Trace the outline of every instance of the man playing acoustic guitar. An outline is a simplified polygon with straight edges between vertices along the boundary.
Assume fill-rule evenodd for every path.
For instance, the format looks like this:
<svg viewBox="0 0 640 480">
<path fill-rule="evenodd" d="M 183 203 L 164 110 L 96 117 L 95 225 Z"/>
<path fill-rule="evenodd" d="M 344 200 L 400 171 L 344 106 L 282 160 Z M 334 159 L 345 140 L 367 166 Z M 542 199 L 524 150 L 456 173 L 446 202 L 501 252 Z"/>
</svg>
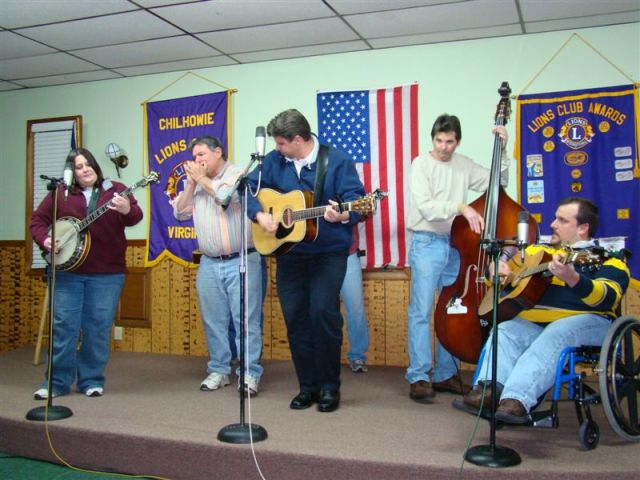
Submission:
<svg viewBox="0 0 640 480">
<path fill-rule="evenodd" d="M 535 306 L 521 312 L 511 320 L 498 324 L 497 389 L 500 400 L 495 418 L 503 423 L 522 424 L 530 422 L 530 411 L 553 385 L 557 360 L 562 350 L 569 346 L 600 345 L 604 340 L 612 320 L 616 318 L 621 300 L 629 284 L 630 274 L 624 261 L 612 255 L 604 258 L 600 267 L 567 263 L 566 245 L 577 251 L 593 249 L 596 245 L 592 238 L 598 226 L 598 209 L 591 201 L 572 196 L 559 202 L 552 226 L 551 246 L 533 245 L 524 250 L 527 257 L 543 251 L 552 256 L 546 269 L 552 275 L 550 283 Z M 462 409 L 490 408 L 492 392 L 490 386 L 492 366 L 491 335 L 485 345 L 476 385 L 456 406 Z M 505 278 L 512 274 L 507 263 L 500 262 L 500 276 Z M 482 386 L 487 384 L 484 396 Z"/>
<path fill-rule="evenodd" d="M 340 362 L 343 319 L 340 312 L 339 295 L 346 269 L 348 252 L 352 239 L 352 226 L 358 222 L 360 215 L 354 212 L 336 210 L 337 201 L 348 202 L 363 196 L 364 190 L 352 161 L 346 154 L 332 147 L 321 145 L 311 132 L 309 123 L 301 113 L 293 109 L 280 113 L 268 123 L 267 133 L 275 139 L 276 147 L 248 177 L 252 192 L 265 187 L 285 193 L 294 191 L 313 192 L 313 205 L 325 205 L 322 218 L 317 220 L 317 233 L 314 241 L 298 243 L 290 250 L 276 257 L 277 267 L 276 278 L 277 288 L 288 333 L 290 347 L 299 385 L 299 392 L 289 404 L 292 409 L 305 409 L 317 402 L 319 412 L 330 412 L 338 409 L 340 398 Z M 262 204 L 259 198 L 248 197 L 248 215 L 269 236 L 282 236 L 281 222 L 272 205 Z"/>
</svg>

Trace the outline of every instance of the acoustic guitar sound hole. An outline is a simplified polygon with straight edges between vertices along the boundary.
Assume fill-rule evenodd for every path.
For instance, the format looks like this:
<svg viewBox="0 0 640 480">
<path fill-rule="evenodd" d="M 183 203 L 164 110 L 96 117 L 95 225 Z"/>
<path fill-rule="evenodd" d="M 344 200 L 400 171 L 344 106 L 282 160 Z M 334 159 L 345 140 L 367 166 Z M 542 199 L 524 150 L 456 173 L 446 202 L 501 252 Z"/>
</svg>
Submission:
<svg viewBox="0 0 640 480">
<path fill-rule="evenodd" d="M 282 222 L 281 220 L 282 225 L 286 228 L 290 228 L 292 226 L 293 222 L 293 213 L 291 209 L 292 208 L 287 208 L 283 210 L 282 215 Z"/>
</svg>

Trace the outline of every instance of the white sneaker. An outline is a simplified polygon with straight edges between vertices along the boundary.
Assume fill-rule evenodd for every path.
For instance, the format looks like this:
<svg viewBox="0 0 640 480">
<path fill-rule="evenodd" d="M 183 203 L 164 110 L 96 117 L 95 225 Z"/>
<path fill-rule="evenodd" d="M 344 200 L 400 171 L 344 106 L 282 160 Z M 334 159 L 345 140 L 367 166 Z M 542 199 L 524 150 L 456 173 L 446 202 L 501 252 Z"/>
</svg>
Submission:
<svg viewBox="0 0 640 480">
<path fill-rule="evenodd" d="M 349 362 L 352 372 L 357 373 L 363 373 L 368 372 L 368 369 L 365 360 L 361 359 L 357 359 Z"/>
<path fill-rule="evenodd" d="M 215 390 L 230 384 L 228 376 L 217 372 L 213 372 L 208 375 L 202 382 L 200 386 L 200 390 L 205 391 L 211 391 Z"/>
<path fill-rule="evenodd" d="M 49 396 L 49 393 L 47 388 L 41 388 L 36 391 L 35 391 L 33 395 L 35 400 L 47 400 Z M 56 397 L 55 391 L 52 396 L 52 399 Z"/>
<path fill-rule="evenodd" d="M 245 392 L 251 395 L 256 396 L 259 390 L 258 384 L 259 386 L 259 379 L 250 375 L 245 375 Z M 240 380 L 238 377 L 238 391 L 240 391 Z"/>
<path fill-rule="evenodd" d="M 85 391 L 85 395 L 88 397 L 98 397 L 103 396 L 104 392 L 104 391 L 103 387 L 90 387 Z"/>
</svg>

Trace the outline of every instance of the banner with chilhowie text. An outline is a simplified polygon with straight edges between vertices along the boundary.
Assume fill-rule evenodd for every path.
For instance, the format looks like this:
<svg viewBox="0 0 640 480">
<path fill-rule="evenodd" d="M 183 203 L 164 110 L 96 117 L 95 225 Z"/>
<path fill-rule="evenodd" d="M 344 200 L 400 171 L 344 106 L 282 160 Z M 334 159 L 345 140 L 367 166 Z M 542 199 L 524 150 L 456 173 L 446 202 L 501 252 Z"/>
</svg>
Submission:
<svg viewBox="0 0 640 480">
<path fill-rule="evenodd" d="M 576 196 L 590 199 L 599 207 L 600 225 L 596 234 L 596 238 L 613 237 L 624 238 L 624 246 L 633 253 L 629 262 L 632 278 L 640 279 L 640 162 L 638 156 L 640 129 L 638 122 L 638 90 L 634 85 L 612 87 L 519 96 L 517 102 L 517 125 L 516 156 L 519 160 L 519 194 L 522 205 L 530 211 L 539 224 L 542 236 L 551 234 L 550 223 L 554 220 L 557 203 L 567 197 Z"/>
<path fill-rule="evenodd" d="M 186 266 L 193 266 L 192 252 L 198 248 L 193 221 L 178 221 L 173 214 L 173 203 L 186 184 L 186 176 L 183 165 L 192 159 L 190 141 L 198 136 L 207 135 L 218 137 L 229 157 L 229 98 L 231 90 L 216 93 L 145 103 L 144 112 L 149 171 L 157 171 L 160 175 L 160 182 L 150 185 L 150 208 L 147 250 L 145 266 L 153 266 L 166 256 L 177 262 Z"/>
<path fill-rule="evenodd" d="M 379 188 L 389 194 L 379 202 L 377 212 L 368 220 L 359 224 L 360 232 L 360 249 L 366 252 L 366 268 L 403 267 L 407 265 L 408 241 L 405 220 L 409 200 L 408 177 L 411 162 L 418 154 L 418 84 L 390 88 L 358 91 L 326 92 L 317 94 L 318 135 L 321 142 L 336 147 L 351 156 L 367 193 Z"/>
</svg>

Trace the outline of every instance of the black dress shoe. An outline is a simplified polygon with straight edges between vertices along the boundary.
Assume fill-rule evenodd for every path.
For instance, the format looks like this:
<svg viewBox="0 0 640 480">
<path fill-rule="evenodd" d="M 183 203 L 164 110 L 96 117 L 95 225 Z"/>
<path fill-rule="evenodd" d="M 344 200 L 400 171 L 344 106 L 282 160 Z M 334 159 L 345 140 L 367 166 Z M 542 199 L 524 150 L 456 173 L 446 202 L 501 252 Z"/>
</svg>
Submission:
<svg viewBox="0 0 640 480">
<path fill-rule="evenodd" d="M 318 393 L 314 392 L 302 391 L 295 397 L 294 397 L 290 403 L 290 408 L 293 409 L 299 410 L 308 408 L 312 406 L 312 404 L 318 400 Z"/>
<path fill-rule="evenodd" d="M 318 402 L 318 410 L 321 412 L 331 412 L 336 410 L 339 406 L 340 398 L 340 394 L 339 390 L 327 390 L 321 392 Z"/>
</svg>

